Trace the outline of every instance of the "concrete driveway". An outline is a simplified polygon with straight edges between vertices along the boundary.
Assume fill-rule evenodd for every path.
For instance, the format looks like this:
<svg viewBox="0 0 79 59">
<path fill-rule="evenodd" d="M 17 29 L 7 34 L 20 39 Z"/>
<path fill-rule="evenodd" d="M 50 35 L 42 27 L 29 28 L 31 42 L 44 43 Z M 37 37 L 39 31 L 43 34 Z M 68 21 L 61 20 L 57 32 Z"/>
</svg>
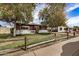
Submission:
<svg viewBox="0 0 79 59">
<path fill-rule="evenodd" d="M 54 44 L 50 46 L 45 47 L 40 49 L 38 49 L 34 51 L 32 51 L 28 53 L 22 54 L 25 56 L 66 56 L 79 55 L 79 37 L 75 37 L 77 38 L 73 38 L 69 40 L 68 40 L 55 44 Z"/>
</svg>

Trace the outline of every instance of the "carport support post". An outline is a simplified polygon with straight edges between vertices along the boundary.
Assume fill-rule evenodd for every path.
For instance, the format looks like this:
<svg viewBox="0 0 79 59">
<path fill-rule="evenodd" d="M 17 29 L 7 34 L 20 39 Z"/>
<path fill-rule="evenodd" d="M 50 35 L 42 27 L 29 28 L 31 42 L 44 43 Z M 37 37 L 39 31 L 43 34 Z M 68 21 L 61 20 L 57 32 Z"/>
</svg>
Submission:
<svg viewBox="0 0 79 59">
<path fill-rule="evenodd" d="M 27 39 L 25 35 L 24 42 L 25 50 L 27 50 Z"/>
</svg>

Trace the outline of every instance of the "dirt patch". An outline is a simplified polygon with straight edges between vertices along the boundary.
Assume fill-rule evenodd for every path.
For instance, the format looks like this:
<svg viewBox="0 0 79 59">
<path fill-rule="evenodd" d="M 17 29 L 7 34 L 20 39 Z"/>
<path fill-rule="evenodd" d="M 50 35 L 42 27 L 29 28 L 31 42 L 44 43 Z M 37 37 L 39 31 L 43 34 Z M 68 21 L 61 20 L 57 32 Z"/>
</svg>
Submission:
<svg viewBox="0 0 79 59">
<path fill-rule="evenodd" d="M 14 43 L 15 42 L 7 42 L 3 43 L 0 43 L 0 46 L 3 46 Z"/>
</svg>

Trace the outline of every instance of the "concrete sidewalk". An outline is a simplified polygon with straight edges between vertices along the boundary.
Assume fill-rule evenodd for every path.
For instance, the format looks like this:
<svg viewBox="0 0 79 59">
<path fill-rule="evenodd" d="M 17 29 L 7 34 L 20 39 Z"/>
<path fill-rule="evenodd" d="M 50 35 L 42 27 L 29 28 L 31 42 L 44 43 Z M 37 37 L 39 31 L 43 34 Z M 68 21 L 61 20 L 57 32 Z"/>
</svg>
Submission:
<svg viewBox="0 0 79 59">
<path fill-rule="evenodd" d="M 77 38 L 73 38 L 69 40 L 68 40 L 55 44 L 54 44 L 50 46 L 45 47 L 40 49 L 38 49 L 34 51 L 32 51 L 28 53 L 23 54 L 23 56 L 66 56 L 79 55 L 79 37 L 75 37 Z"/>
</svg>

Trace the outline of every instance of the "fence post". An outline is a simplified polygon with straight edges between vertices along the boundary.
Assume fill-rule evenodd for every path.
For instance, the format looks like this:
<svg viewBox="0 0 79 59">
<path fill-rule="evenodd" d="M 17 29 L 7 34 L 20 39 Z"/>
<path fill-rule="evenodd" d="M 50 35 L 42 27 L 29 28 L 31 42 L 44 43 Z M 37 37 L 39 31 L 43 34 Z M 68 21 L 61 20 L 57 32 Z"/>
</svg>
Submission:
<svg viewBox="0 0 79 59">
<path fill-rule="evenodd" d="M 24 45 L 26 51 L 27 49 L 27 40 L 26 35 L 24 39 Z"/>
<path fill-rule="evenodd" d="M 67 40 L 69 37 L 69 32 L 67 32 Z"/>
<path fill-rule="evenodd" d="M 74 30 L 73 35 L 75 38 L 75 32 Z"/>
<path fill-rule="evenodd" d="M 54 33 L 55 39 L 56 41 L 56 33 Z"/>
</svg>

